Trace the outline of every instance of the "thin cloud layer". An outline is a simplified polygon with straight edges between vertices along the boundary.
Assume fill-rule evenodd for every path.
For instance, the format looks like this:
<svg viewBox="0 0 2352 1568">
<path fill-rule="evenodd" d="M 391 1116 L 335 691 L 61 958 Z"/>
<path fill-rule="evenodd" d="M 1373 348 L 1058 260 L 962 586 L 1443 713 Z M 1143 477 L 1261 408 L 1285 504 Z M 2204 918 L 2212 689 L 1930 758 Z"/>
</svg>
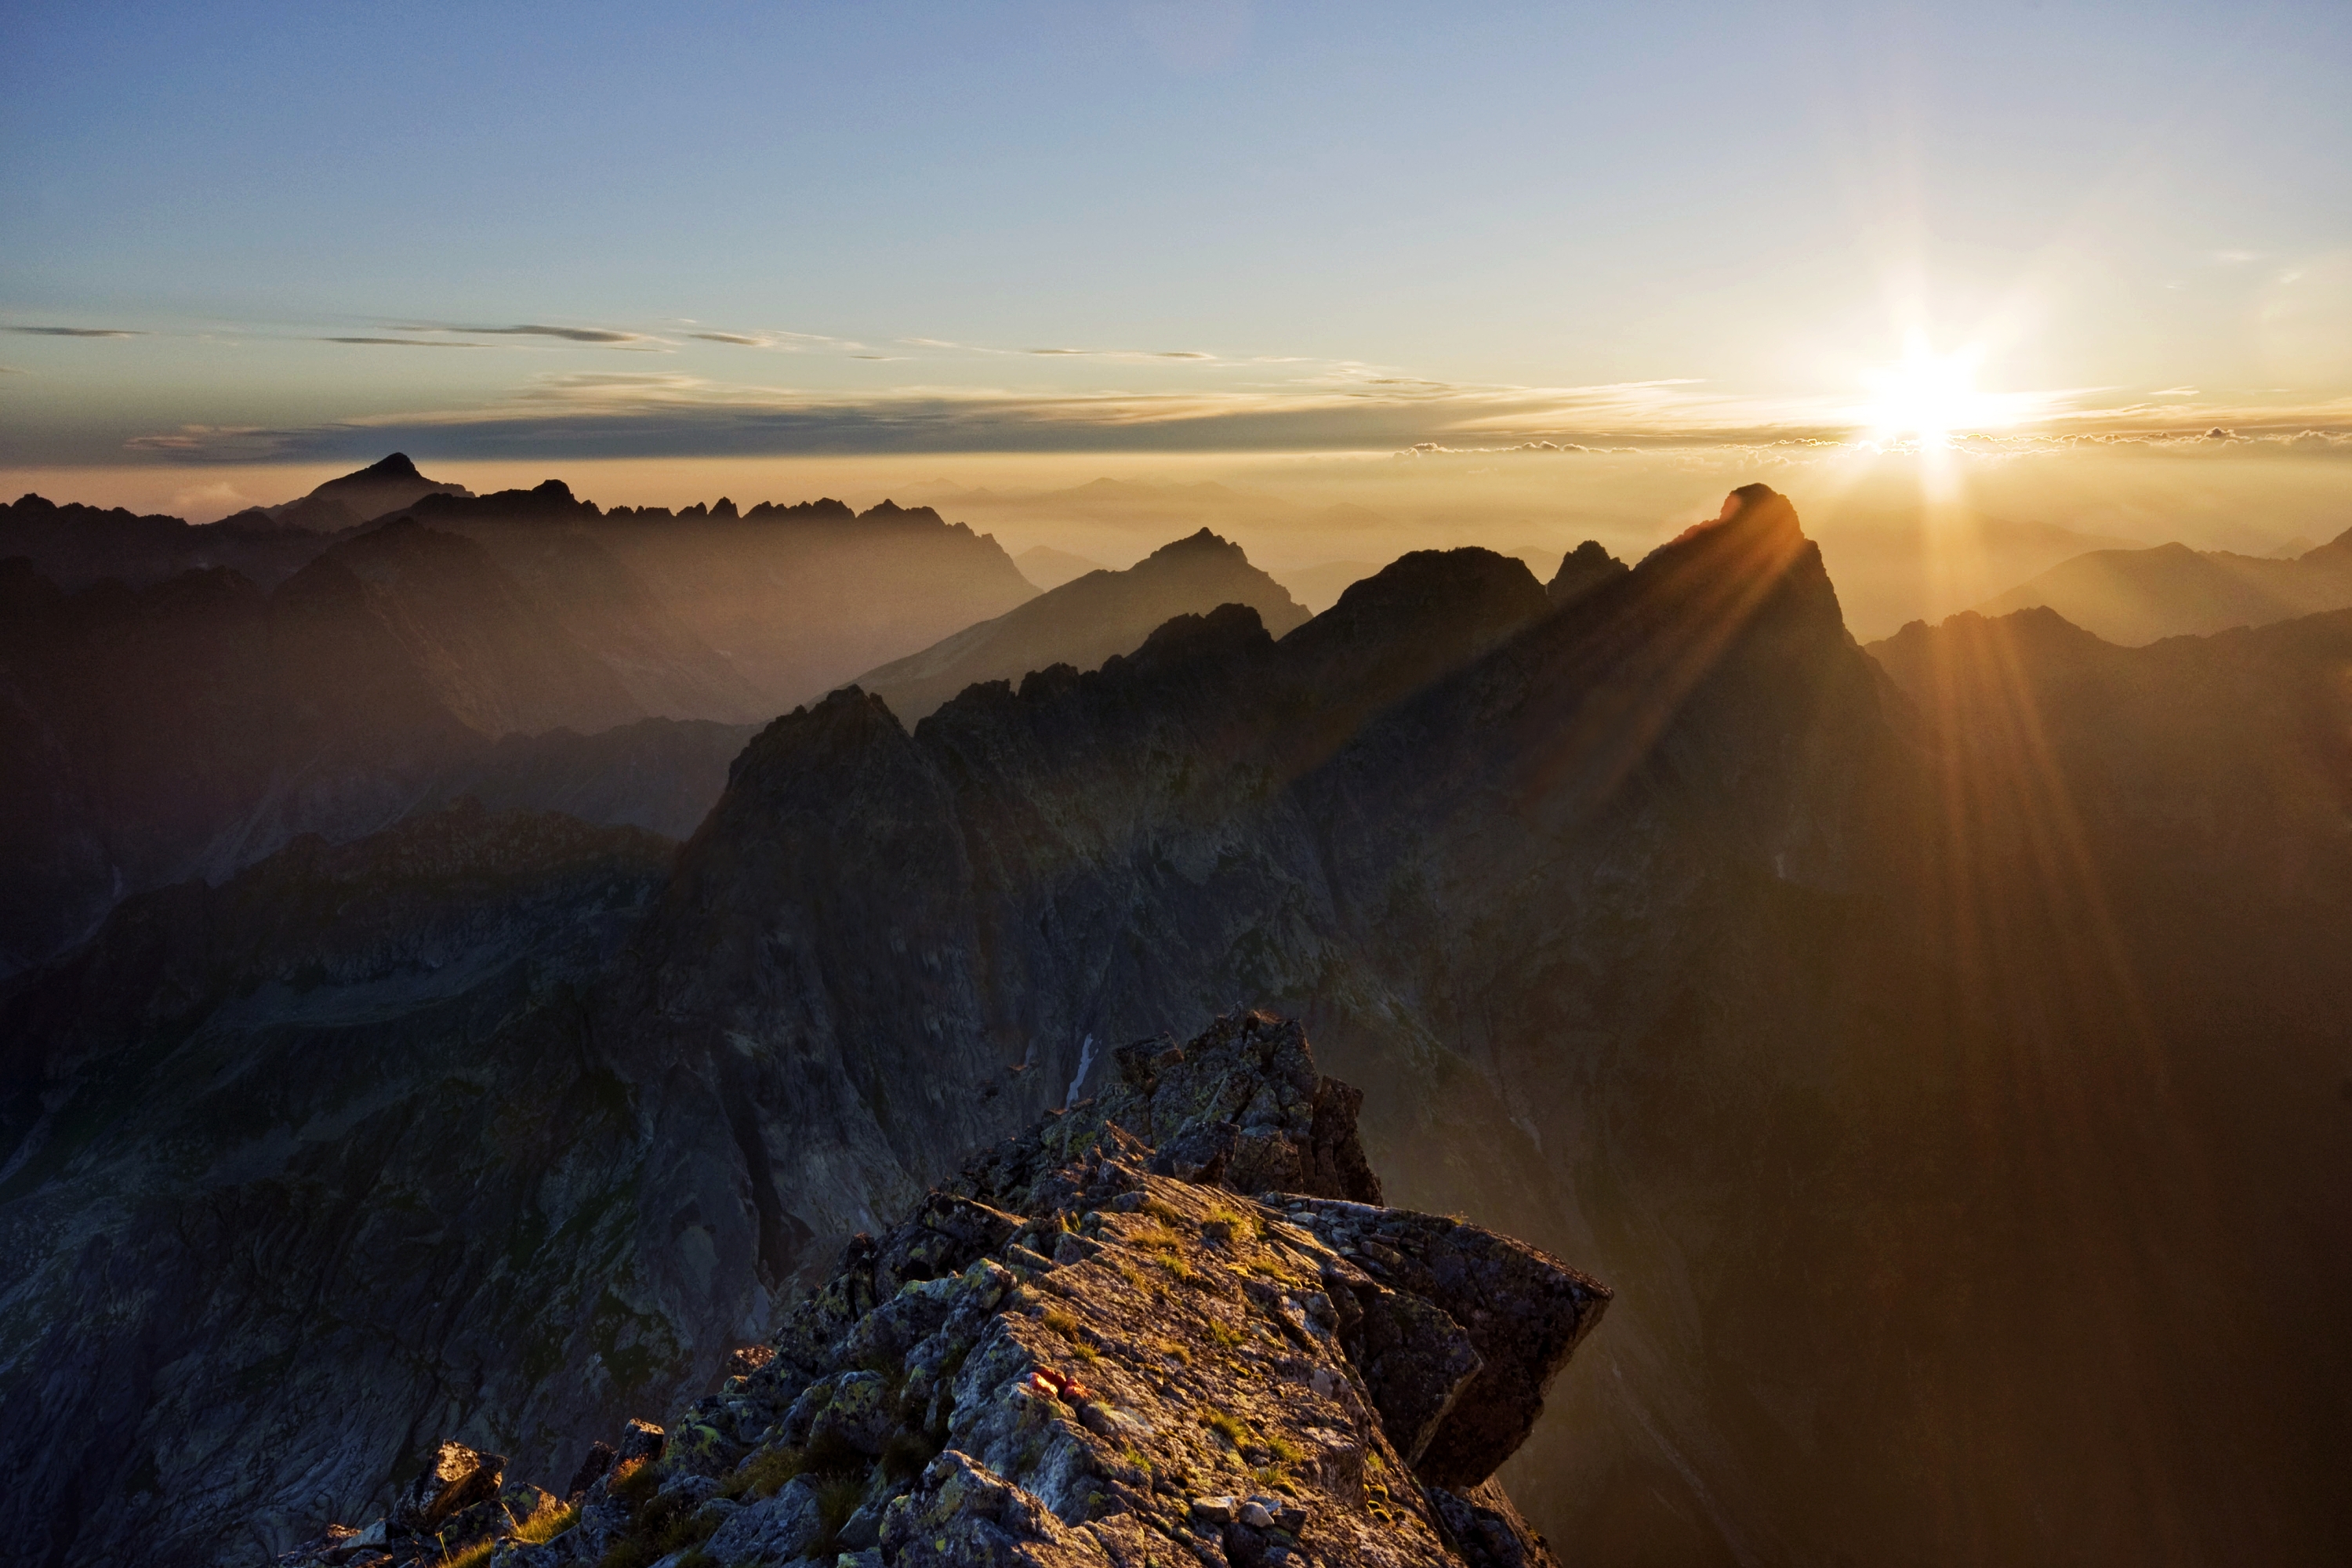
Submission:
<svg viewBox="0 0 2352 1568">
<path fill-rule="evenodd" d="M 863 452 L 1339 450 L 1399 452 L 1433 460 L 1500 455 L 1563 457 L 1723 445 L 1792 460 L 1824 450 L 1891 449 L 1894 444 L 1863 443 L 1828 405 L 1772 403 L 1727 395 L 1685 379 L 1552 388 L 1471 386 L 1341 366 L 1275 385 L 1190 391 L 1056 391 L 913 385 L 868 394 L 740 384 L 680 373 L 583 372 L 547 374 L 485 404 L 282 428 L 190 426 L 133 438 L 131 449 L 183 460 L 258 461 L 351 456 L 415 437 L 455 457 L 706 457 Z M 2164 426 L 2119 425 L 2096 409 L 2058 410 L 2058 422 L 2036 432 L 1956 438 L 1956 447 L 1987 457 L 2106 446 L 2179 452 L 2352 454 L 2352 409 L 2184 425 L 2174 405 Z"/>
<path fill-rule="evenodd" d="M 312 341 L 343 344 L 437 348 L 480 348 L 486 345 L 456 340 L 404 338 L 372 336 L 322 336 Z"/>
<path fill-rule="evenodd" d="M 22 325 L 9 325 L 0 329 L 10 332 L 26 335 L 91 339 L 117 339 L 146 336 L 151 334 L 137 330 Z"/>
<path fill-rule="evenodd" d="M 583 328 L 529 323 L 506 326 L 478 326 L 438 324 L 411 326 L 399 329 L 405 331 L 462 334 L 472 336 L 512 336 L 542 337 L 586 344 L 613 345 L 658 342 L 646 334 L 604 328 Z"/>
</svg>

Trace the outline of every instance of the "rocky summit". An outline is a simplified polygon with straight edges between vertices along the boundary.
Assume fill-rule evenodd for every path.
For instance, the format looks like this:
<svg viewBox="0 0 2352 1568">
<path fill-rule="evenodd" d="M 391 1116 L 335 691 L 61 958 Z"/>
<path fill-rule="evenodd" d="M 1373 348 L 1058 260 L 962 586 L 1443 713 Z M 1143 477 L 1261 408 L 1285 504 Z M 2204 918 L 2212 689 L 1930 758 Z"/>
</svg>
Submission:
<svg viewBox="0 0 2352 1568">
<path fill-rule="evenodd" d="M 1530 1429 L 1552 1380 L 1608 1306 L 1609 1289 L 1528 1245 L 1458 1219 L 1386 1208 L 1356 1133 L 1357 1092 L 1317 1072 L 1302 1027 L 1261 1013 L 1234 1013 L 1183 1046 L 1163 1037 L 1124 1047 L 1104 1091 L 987 1152 L 881 1235 L 855 1236 L 830 1278 L 791 1307 L 772 1342 L 737 1352 L 734 1373 L 667 1429 L 641 1419 L 590 1450 L 562 1497 L 506 1480 L 506 1460 L 447 1441 L 365 1529 L 339 1525 L 278 1561 L 286 1568 L 487 1563 L 495 1568 L 727 1564 L 1458 1564 L 1513 1568 L 1557 1562 L 1493 1477 Z"/>
</svg>

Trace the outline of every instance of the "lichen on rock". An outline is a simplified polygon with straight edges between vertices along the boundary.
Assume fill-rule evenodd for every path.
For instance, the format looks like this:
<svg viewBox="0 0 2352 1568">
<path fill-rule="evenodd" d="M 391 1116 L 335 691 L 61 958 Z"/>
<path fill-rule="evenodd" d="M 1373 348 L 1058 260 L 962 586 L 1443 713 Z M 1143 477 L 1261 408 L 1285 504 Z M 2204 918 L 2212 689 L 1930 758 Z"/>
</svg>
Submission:
<svg viewBox="0 0 2352 1568">
<path fill-rule="evenodd" d="M 1297 1024 L 1237 1013 L 1183 1047 L 1155 1040 L 1118 1051 L 1118 1077 L 1097 1097 L 986 1152 L 884 1235 L 854 1237 L 833 1275 L 793 1307 L 772 1348 L 663 1431 L 643 1422 L 592 1458 L 570 1511 L 504 1531 L 488 1559 L 504 1568 L 724 1564 L 1032 1565 L 1542 1564 L 1553 1561 L 1492 1477 L 1531 1425 L 1553 1377 L 1607 1306 L 1608 1289 L 1533 1248 L 1465 1221 L 1384 1208 L 1354 1131 L 1355 1091 L 1318 1074 Z M 378 1524 L 370 1536 L 314 1542 L 294 1563 L 385 1564 L 435 1561 L 440 1546 L 414 1529 Z"/>
</svg>

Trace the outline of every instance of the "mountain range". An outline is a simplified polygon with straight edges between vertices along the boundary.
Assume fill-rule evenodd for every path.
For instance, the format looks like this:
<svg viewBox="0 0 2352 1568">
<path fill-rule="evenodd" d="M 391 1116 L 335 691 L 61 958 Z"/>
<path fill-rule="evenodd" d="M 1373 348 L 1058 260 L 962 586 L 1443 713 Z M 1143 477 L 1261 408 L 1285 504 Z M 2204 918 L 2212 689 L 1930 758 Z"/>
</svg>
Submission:
<svg viewBox="0 0 2352 1568">
<path fill-rule="evenodd" d="M 907 652 L 1034 595 L 994 542 L 925 510 L 879 507 L 859 516 L 837 502 L 652 515 L 579 503 L 560 482 L 480 498 L 424 477 L 398 454 L 277 510 L 205 526 L 25 499 L 1 510 L 0 598 L 0 705 L 14 740 L 0 775 L 0 973 L 44 958 L 81 937 L 123 895 L 195 877 L 216 880 L 310 831 L 349 841 L 478 783 L 509 804 L 599 805 L 604 819 L 692 830 L 724 774 L 668 731 L 622 729 L 656 718 L 728 730 L 770 719 L 885 655 Z M 391 513 L 323 533 L 279 520 L 305 507 L 343 516 L 387 501 Z M 614 764 L 593 783 L 554 776 L 548 757 Z"/>
<path fill-rule="evenodd" d="M 1395 1202 L 1465 1216 L 1593 1268 L 1617 1300 L 1503 1478 L 1536 1527 L 1595 1561 L 2326 1561 L 2352 1542 L 2335 1483 L 2352 1387 L 2330 1310 L 2352 1284 L 2352 1151 L 2342 1128 L 2352 854 L 2345 846 L 2352 614 L 2120 649 L 2042 612 L 1917 626 L 1864 651 L 1791 508 L 1759 485 L 1734 510 L 1626 568 L 1594 545 L 1543 584 L 1519 561 L 1475 550 L 1409 553 L 1278 639 L 1245 605 L 1172 617 L 1129 654 L 964 690 L 910 731 L 881 698 L 839 689 L 754 734 L 686 845 L 464 803 L 341 848 L 303 838 L 231 880 L 133 898 L 84 947 L 0 990 L 1 1220 L 18 1281 L 0 1297 L 0 1435 L 14 1475 L 0 1527 L 61 1561 L 226 1561 L 375 1512 L 446 1436 L 551 1475 L 591 1436 L 709 1391 L 738 1347 L 781 1334 L 800 1285 L 994 1142 L 1104 1088 L 1114 1047 L 1262 1002 L 1307 1021 L 1328 1068 L 1362 1088 L 1361 1135 Z"/>
<path fill-rule="evenodd" d="M 1991 617 L 2031 607 L 2046 607 L 2109 642 L 2134 647 L 2170 637 L 2210 634 L 2236 626 L 2263 625 L 2317 612 L 2352 607 L 2352 529 L 2333 540 L 2284 559 L 2194 550 L 2177 542 L 2142 549 L 2099 550 L 2075 556 L 1977 606 Z"/>
</svg>

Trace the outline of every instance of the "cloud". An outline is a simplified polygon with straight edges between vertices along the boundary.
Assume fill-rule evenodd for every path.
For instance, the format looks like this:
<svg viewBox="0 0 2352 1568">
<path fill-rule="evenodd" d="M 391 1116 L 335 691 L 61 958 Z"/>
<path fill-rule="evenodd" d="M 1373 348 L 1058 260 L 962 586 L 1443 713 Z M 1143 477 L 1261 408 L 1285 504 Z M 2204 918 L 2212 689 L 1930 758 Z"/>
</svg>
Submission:
<svg viewBox="0 0 2352 1568">
<path fill-rule="evenodd" d="M 313 341 L 344 344 L 397 346 L 436 348 L 480 348 L 487 345 L 447 340 L 362 336 L 326 336 Z"/>
<path fill-rule="evenodd" d="M 143 331 L 131 330 L 18 325 L 10 325 L 2 330 L 19 334 L 74 338 L 112 339 L 151 335 Z"/>
<path fill-rule="evenodd" d="M 175 514 L 184 517 L 225 517 L 257 505 L 256 500 L 226 481 L 184 488 L 173 494 L 171 504 Z"/>
<path fill-rule="evenodd" d="M 859 351 L 866 347 L 864 343 L 823 334 L 781 330 L 762 330 L 751 332 L 700 331 L 685 333 L 690 339 L 743 347 L 781 351 L 788 353 L 807 353 L 831 350 Z"/>
<path fill-rule="evenodd" d="M 924 384 L 865 389 L 763 384 L 681 373 L 604 371 L 541 374 L 485 401 L 276 429 L 191 426 L 135 437 L 131 450 L 183 460 L 338 459 L 420 440 L 455 459 L 553 460 L 568 457 L 718 457 L 908 452 L 1406 451 L 1438 457 L 1737 447 L 1793 463 L 1824 453 L 1885 449 L 1861 441 L 1850 398 L 1752 397 L 1685 377 L 1560 387 L 1453 384 L 1353 363 L 1311 362 L 1286 378 L 1231 384 L 1078 389 Z M 2090 388 L 2016 395 L 2019 423 L 2006 431 L 1956 439 L 1958 448 L 1988 458 L 2073 449 L 2262 454 L 2352 455 L 2352 397 L 2329 405 L 2255 408 Z"/>
<path fill-rule="evenodd" d="M 1157 359 L 1220 363 L 1218 355 L 1200 351 L 1153 351 L 1126 348 L 1092 348 L 1060 346 L 1013 348 L 971 344 L 923 337 L 904 337 L 897 340 L 900 344 L 984 355 L 1006 355 L 1064 358 L 1093 358 L 1117 363 L 1147 363 Z M 1265 358 L 1249 363 L 1308 363 L 1301 360 Z"/>
<path fill-rule="evenodd" d="M 403 331 L 499 336 L 526 336 L 545 337 L 573 342 L 607 345 L 659 342 L 646 334 L 603 328 L 582 328 L 530 323 L 506 326 L 478 326 L 432 324 L 400 327 Z"/>
</svg>

